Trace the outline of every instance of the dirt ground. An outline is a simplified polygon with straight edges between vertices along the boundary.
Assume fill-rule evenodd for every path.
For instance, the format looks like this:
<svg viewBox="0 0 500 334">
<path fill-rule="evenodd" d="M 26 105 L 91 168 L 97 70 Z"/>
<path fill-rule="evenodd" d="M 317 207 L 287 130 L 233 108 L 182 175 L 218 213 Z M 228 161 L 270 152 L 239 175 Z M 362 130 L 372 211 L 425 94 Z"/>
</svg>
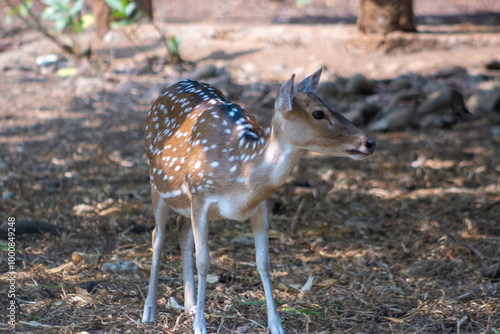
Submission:
<svg viewBox="0 0 500 334">
<path fill-rule="evenodd" d="M 288 1 L 212 1 L 208 4 L 189 0 L 160 2 L 167 32 L 182 36 L 181 55 L 188 61 L 183 68 L 155 63 L 153 72 L 143 70 L 151 59 L 155 62 L 164 54 L 153 29 L 145 24 L 138 28 L 139 42 L 146 51 L 139 52 L 119 33 L 109 42 L 94 42 L 95 59 L 91 61 L 67 61 L 80 69 L 76 76 L 62 78 L 35 65 L 35 57 L 60 51 L 35 32 L 24 31 L 18 21 L 9 27 L 0 22 L 0 222 L 17 221 L 15 277 L 16 333 L 189 333 L 194 318 L 172 305 L 171 298 L 183 305 L 182 271 L 176 230 L 173 225 L 166 241 L 159 285 L 157 323 L 140 324 L 151 263 L 151 234 L 154 224 L 150 200 L 148 169 L 142 140 L 146 114 L 161 86 L 191 73 L 192 68 L 212 63 L 231 76 L 230 97 L 238 98 L 261 82 L 276 87 L 294 72 L 299 79 L 323 66 L 323 80 L 360 73 L 373 80 L 388 80 L 409 72 L 429 75 L 453 66 L 462 66 L 472 75 L 490 75 L 500 82 L 500 74 L 484 69 L 487 62 L 500 58 L 500 29 L 495 1 L 449 1 L 447 7 L 425 0 L 415 2 L 415 13 L 421 17 L 418 34 L 392 34 L 385 37 L 361 36 L 353 24 L 357 8 L 348 1 L 313 2 L 303 9 Z M 370 159 L 360 162 L 305 153 L 283 188 L 270 198 L 271 216 L 270 246 L 274 292 L 283 327 L 289 333 L 500 333 L 500 153 L 500 135 L 491 129 L 500 126 L 499 114 L 480 115 L 447 129 L 370 133 L 377 142 L 377 151 Z M 248 223 L 221 221 L 211 223 L 209 246 L 211 250 L 213 283 L 208 284 L 206 313 L 208 333 L 268 333 L 266 307 Z M 0 333 L 13 331 L 7 324 L 9 279 L 7 251 L 2 243 L 0 266 Z M 120 259 L 130 261 L 141 268 L 134 274 L 103 274 L 102 264 Z M 59 227 L 58 231 L 31 234 L 21 231 L 23 223 L 41 221 Z M 245 105 L 266 121 L 273 110 Z M 92 34 L 81 36 L 82 46 L 92 41 Z M 300 291 L 308 280 L 314 280 L 310 291 Z"/>
</svg>

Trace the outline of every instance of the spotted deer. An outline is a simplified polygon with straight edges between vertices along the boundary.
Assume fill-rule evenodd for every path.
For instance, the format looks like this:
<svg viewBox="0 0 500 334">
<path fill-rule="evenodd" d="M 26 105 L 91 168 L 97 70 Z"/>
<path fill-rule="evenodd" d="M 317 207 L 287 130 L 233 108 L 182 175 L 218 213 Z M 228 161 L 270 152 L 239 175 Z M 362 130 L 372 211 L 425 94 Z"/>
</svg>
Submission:
<svg viewBox="0 0 500 334">
<path fill-rule="evenodd" d="M 321 100 L 315 93 L 321 76 L 321 69 L 294 85 L 294 75 L 281 86 L 275 102 L 275 110 L 270 127 L 265 130 L 259 125 L 253 115 L 242 107 L 229 101 L 220 91 L 206 84 L 190 80 L 184 80 L 168 88 L 155 102 L 149 112 L 145 132 L 145 144 L 150 163 L 150 179 L 153 209 L 156 222 L 152 237 L 153 255 L 149 288 L 143 312 L 143 322 L 154 322 L 156 314 L 156 294 L 161 253 L 164 241 L 167 216 L 170 208 L 180 215 L 177 219 L 178 235 L 182 258 L 185 289 L 184 303 L 186 312 L 195 314 L 193 326 L 196 334 L 206 333 L 206 324 L 204 314 L 206 279 L 210 266 L 210 256 L 207 241 L 207 232 L 209 221 L 224 219 L 243 221 L 250 218 L 255 242 L 257 268 L 263 284 L 267 306 L 269 331 L 273 334 L 284 333 L 274 302 L 271 284 L 268 239 L 269 218 L 266 200 L 284 183 L 301 155 L 308 150 L 333 156 L 348 157 L 359 160 L 371 155 L 375 149 L 375 143 L 330 106 Z M 194 262 L 195 255 L 198 277 L 198 293 L 195 299 Z"/>
</svg>

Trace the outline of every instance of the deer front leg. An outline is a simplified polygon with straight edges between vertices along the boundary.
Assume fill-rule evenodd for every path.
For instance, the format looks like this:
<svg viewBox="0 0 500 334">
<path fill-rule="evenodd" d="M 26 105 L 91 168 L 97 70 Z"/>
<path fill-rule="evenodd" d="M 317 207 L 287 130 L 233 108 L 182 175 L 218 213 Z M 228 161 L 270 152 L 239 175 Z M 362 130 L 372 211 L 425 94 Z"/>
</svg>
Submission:
<svg viewBox="0 0 500 334">
<path fill-rule="evenodd" d="M 157 304 L 156 295 L 161 256 L 165 238 L 165 232 L 166 222 L 169 210 L 167 205 L 159 196 L 155 197 L 153 193 L 152 199 L 155 217 L 155 228 L 152 234 L 152 238 L 153 254 L 148 292 L 144 307 L 142 322 L 154 322 L 156 317 L 156 312 Z"/>
<path fill-rule="evenodd" d="M 251 221 L 256 250 L 256 257 L 257 267 L 263 283 L 266 301 L 268 316 L 268 326 L 271 334 L 284 334 L 284 331 L 277 313 L 274 301 L 270 276 L 270 266 L 268 238 L 269 220 L 268 211 L 266 202 L 262 202 L 257 209 L 256 213 L 252 216 Z"/>
<path fill-rule="evenodd" d="M 195 288 L 194 281 L 194 239 L 191 221 L 180 215 L 177 217 L 178 237 L 181 251 L 183 267 L 184 285 L 184 301 L 185 313 L 194 314 L 196 310 Z"/>
<path fill-rule="evenodd" d="M 207 209 L 204 202 L 193 200 L 191 211 L 192 217 L 191 219 L 195 246 L 196 258 L 196 264 L 198 276 L 198 288 L 195 319 L 193 325 L 195 334 L 207 334 L 206 321 L 204 316 L 205 302 L 206 280 L 210 266 L 210 257 L 207 240 L 208 236 L 207 232 L 208 228 Z"/>
</svg>

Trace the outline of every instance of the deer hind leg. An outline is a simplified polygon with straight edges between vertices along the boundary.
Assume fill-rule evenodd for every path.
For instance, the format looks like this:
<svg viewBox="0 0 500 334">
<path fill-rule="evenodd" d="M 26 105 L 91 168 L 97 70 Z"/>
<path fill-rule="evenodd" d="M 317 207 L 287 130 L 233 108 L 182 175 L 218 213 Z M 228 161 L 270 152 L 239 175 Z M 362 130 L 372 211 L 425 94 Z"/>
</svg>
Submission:
<svg viewBox="0 0 500 334">
<path fill-rule="evenodd" d="M 259 206 L 255 214 L 251 218 L 251 223 L 254 236 L 256 251 L 256 256 L 257 268 L 263 284 L 266 300 L 268 316 L 268 326 L 271 334 L 284 334 L 284 332 L 274 302 L 270 275 L 269 242 L 268 232 L 269 226 L 269 221 L 268 210 L 265 202 L 262 202 Z"/>
<path fill-rule="evenodd" d="M 180 215 L 177 217 L 178 238 L 181 251 L 183 267 L 184 285 L 185 292 L 184 295 L 184 299 L 185 313 L 194 314 L 196 310 L 195 288 L 194 277 L 194 241 L 192 225 L 190 220 Z"/>
<path fill-rule="evenodd" d="M 166 223 L 169 210 L 168 206 L 158 193 L 152 192 L 152 199 L 155 218 L 155 228 L 152 234 L 152 238 L 153 254 L 148 292 L 144 307 L 142 322 L 154 322 L 156 318 L 156 310 L 157 306 L 156 293 L 160 267 L 161 253 L 163 249 L 165 238 Z"/>
</svg>

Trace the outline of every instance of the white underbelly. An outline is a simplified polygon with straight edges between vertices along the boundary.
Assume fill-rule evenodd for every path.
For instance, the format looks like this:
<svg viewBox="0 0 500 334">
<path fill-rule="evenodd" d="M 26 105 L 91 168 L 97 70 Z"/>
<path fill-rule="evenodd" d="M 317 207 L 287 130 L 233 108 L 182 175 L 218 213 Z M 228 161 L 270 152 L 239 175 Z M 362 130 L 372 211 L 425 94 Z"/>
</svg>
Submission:
<svg viewBox="0 0 500 334">
<path fill-rule="evenodd" d="M 257 207 L 248 207 L 249 194 L 242 192 L 238 194 L 233 194 L 226 196 L 208 196 L 206 199 L 206 204 L 208 204 L 208 211 L 207 209 L 208 220 L 212 220 L 227 219 L 241 221 L 248 219 L 256 212 Z M 191 219 L 191 206 L 183 207 L 180 208 L 170 204 L 171 209 L 177 213 L 187 218 Z M 166 194 L 161 194 L 164 199 L 167 197 Z"/>
<path fill-rule="evenodd" d="M 187 218 L 191 219 L 191 209 L 190 207 L 182 208 L 178 208 L 172 207 L 172 211 L 173 210 L 177 213 Z"/>
<path fill-rule="evenodd" d="M 248 197 L 240 195 L 241 196 L 235 195 L 237 196 L 224 197 L 220 197 L 213 200 L 212 208 L 216 208 L 220 216 L 226 219 L 236 220 L 241 221 L 245 220 L 251 217 L 255 212 L 258 207 L 249 208 L 247 204 L 248 202 Z"/>
</svg>

